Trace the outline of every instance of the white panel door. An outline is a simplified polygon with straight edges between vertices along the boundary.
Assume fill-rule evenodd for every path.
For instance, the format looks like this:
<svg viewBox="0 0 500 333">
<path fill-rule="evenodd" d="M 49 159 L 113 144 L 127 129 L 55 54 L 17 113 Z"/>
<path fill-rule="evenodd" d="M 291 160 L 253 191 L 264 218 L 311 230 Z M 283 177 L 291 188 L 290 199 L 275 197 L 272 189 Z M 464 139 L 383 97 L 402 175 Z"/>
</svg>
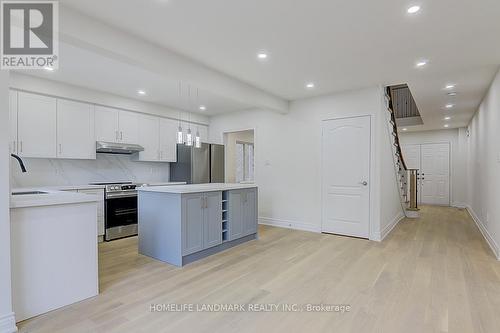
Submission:
<svg viewBox="0 0 500 333">
<path fill-rule="evenodd" d="M 137 144 L 139 137 L 139 128 L 138 124 L 139 120 L 139 114 L 134 112 L 120 111 L 119 116 L 119 121 L 120 139 L 119 137 L 120 142 L 126 143 Z"/>
<path fill-rule="evenodd" d="M 95 106 L 95 129 L 96 141 L 113 142 L 119 142 L 119 110 L 111 108 L 100 106 Z"/>
<path fill-rule="evenodd" d="M 18 128 L 17 119 L 17 98 L 18 94 L 17 91 L 12 91 L 12 89 L 9 93 L 9 110 L 10 132 L 10 136 L 9 147 L 11 153 L 17 154 L 18 150 L 17 135 Z"/>
<path fill-rule="evenodd" d="M 138 144 L 144 147 L 145 151 L 139 152 L 139 161 L 158 161 L 160 158 L 159 135 L 159 127 L 160 119 L 157 117 L 144 115 L 140 115 L 138 124 L 139 128 L 139 135 Z"/>
<path fill-rule="evenodd" d="M 322 228 L 323 232 L 367 238 L 369 237 L 369 218 L 370 202 L 369 198 L 370 188 L 370 134 L 371 128 L 369 116 L 323 121 L 322 138 Z"/>
<path fill-rule="evenodd" d="M 442 143 L 438 144 L 423 144 L 421 147 L 421 201 L 423 204 L 446 205 L 450 205 L 449 185 L 449 162 L 450 158 L 449 145 L 448 143 Z"/>
<path fill-rule="evenodd" d="M 47 158 L 56 158 L 56 98 L 22 92 L 18 92 L 18 133 L 19 145 L 18 149 L 19 155 L 24 157 Z"/>
<path fill-rule="evenodd" d="M 94 114 L 93 105 L 89 104 L 57 99 L 57 155 L 59 158 L 78 159 L 96 159 L 94 127 Z"/>
<path fill-rule="evenodd" d="M 403 157 L 405 161 L 407 168 L 412 169 L 418 169 L 419 174 L 423 173 L 422 172 L 421 167 L 421 144 L 409 144 L 407 145 L 403 145 L 402 148 Z M 421 183 L 419 179 L 417 182 L 417 200 L 419 204 L 421 201 Z M 409 186 L 408 189 L 409 192 Z"/>
<path fill-rule="evenodd" d="M 161 118 L 160 121 L 160 157 L 161 161 L 170 162 L 176 162 L 177 152 L 176 139 L 178 128 L 178 122 L 173 120 Z"/>
</svg>

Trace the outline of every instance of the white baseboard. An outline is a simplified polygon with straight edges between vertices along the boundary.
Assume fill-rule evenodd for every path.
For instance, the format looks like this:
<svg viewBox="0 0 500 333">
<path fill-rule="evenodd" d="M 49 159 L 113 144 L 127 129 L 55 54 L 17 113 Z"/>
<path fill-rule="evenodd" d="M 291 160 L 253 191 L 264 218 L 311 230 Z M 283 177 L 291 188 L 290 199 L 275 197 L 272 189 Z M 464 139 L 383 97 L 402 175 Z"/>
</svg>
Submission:
<svg viewBox="0 0 500 333">
<path fill-rule="evenodd" d="M 259 224 L 267 225 L 272 226 L 298 230 L 305 231 L 315 232 L 320 233 L 321 231 L 321 226 L 313 225 L 295 221 L 286 220 L 264 217 L 259 217 Z"/>
<path fill-rule="evenodd" d="M 12 333 L 17 332 L 17 328 L 15 320 L 15 316 L 13 312 L 10 313 L 5 315 L 1 315 L 0 318 L 0 333 Z"/>
<path fill-rule="evenodd" d="M 493 252 L 496 258 L 500 261 L 500 248 L 486 228 L 483 223 L 476 214 L 472 208 L 468 205 L 466 205 L 466 208 L 469 214 L 472 218 L 480 231 Z"/>
<path fill-rule="evenodd" d="M 391 221 L 388 225 L 383 228 L 380 232 L 374 232 L 372 236 L 371 240 L 375 241 L 379 241 L 379 242 L 386 238 L 389 234 L 395 227 L 405 216 L 402 212 L 399 212 Z"/>
<path fill-rule="evenodd" d="M 452 202 L 451 206 L 456 208 L 465 209 L 467 208 L 467 205 L 463 203 L 459 202 Z"/>
</svg>

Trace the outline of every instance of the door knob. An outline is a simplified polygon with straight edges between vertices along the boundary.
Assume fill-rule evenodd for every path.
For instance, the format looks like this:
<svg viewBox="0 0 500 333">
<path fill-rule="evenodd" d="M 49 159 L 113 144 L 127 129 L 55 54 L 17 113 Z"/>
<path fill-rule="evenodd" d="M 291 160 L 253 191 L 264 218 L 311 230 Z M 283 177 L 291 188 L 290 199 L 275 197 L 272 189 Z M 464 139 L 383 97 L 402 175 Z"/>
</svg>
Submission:
<svg viewBox="0 0 500 333">
<path fill-rule="evenodd" d="M 365 186 L 369 185 L 368 184 L 368 182 L 367 181 L 363 181 L 359 183 L 362 185 Z"/>
</svg>

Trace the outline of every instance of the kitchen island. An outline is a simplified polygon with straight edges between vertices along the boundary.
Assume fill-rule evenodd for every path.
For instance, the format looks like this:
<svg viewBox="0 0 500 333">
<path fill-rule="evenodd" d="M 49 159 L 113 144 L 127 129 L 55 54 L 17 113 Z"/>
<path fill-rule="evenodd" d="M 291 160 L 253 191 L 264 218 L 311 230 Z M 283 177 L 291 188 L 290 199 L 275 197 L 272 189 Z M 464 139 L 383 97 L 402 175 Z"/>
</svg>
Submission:
<svg viewBox="0 0 500 333">
<path fill-rule="evenodd" d="M 177 266 L 181 266 L 232 247 L 257 238 L 257 207 L 258 197 L 257 186 L 253 184 L 241 184 L 212 183 L 206 184 L 147 187 L 138 189 L 138 207 L 139 253 Z"/>
</svg>

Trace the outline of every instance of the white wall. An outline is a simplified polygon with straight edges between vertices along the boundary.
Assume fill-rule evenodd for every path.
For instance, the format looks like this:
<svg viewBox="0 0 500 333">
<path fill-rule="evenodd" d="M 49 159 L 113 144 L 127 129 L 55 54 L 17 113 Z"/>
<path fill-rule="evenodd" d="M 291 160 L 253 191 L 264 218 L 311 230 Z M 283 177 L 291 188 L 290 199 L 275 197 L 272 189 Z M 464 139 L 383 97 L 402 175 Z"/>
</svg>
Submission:
<svg viewBox="0 0 500 333">
<path fill-rule="evenodd" d="M 8 87 L 9 75 L 7 71 L 0 70 L 0 333 L 15 332 L 15 324 L 14 315 L 12 312 L 11 287 L 10 241 L 10 224 L 9 211 L 10 199 L 9 176 L 9 150 L 8 146 L 9 138 L 9 106 Z"/>
<path fill-rule="evenodd" d="M 494 251 L 496 256 L 500 261 L 500 206 L 499 202 L 500 194 L 500 72 L 499 72 L 469 126 L 470 134 L 467 141 L 468 192 L 467 199 L 468 208 Z"/>
<path fill-rule="evenodd" d="M 370 115 L 372 119 L 372 147 L 371 194 L 372 198 L 380 198 L 381 184 L 391 184 L 389 190 L 397 191 L 394 185 L 394 171 L 387 176 L 391 179 L 381 179 L 379 150 L 382 142 L 378 136 L 387 135 L 386 127 L 381 128 L 383 111 L 382 102 L 382 88 L 374 87 L 355 91 L 292 102 L 289 113 L 285 115 L 259 109 L 217 116 L 211 119 L 210 128 L 211 141 L 222 143 L 224 132 L 253 128 L 255 143 L 255 179 L 259 189 L 259 214 L 261 222 L 307 230 L 320 231 L 321 221 L 321 121 L 327 119 L 364 115 Z M 376 239 L 380 234 L 381 219 L 380 200 L 373 200 L 371 210 L 371 238 Z"/>
<path fill-rule="evenodd" d="M 232 183 L 236 182 L 236 143 L 237 141 L 249 143 L 254 143 L 254 135 L 253 130 L 247 130 L 245 131 L 231 132 L 226 134 L 224 142 L 225 146 L 225 178 L 226 182 Z"/>
<path fill-rule="evenodd" d="M 452 206 L 460 207 L 464 207 L 466 202 L 466 193 L 467 189 L 466 178 L 466 156 L 464 136 L 465 129 L 454 129 L 427 131 L 400 133 L 400 141 L 402 145 L 409 144 L 444 143 L 450 143 L 450 183 L 451 185 L 450 198 Z"/>
</svg>

